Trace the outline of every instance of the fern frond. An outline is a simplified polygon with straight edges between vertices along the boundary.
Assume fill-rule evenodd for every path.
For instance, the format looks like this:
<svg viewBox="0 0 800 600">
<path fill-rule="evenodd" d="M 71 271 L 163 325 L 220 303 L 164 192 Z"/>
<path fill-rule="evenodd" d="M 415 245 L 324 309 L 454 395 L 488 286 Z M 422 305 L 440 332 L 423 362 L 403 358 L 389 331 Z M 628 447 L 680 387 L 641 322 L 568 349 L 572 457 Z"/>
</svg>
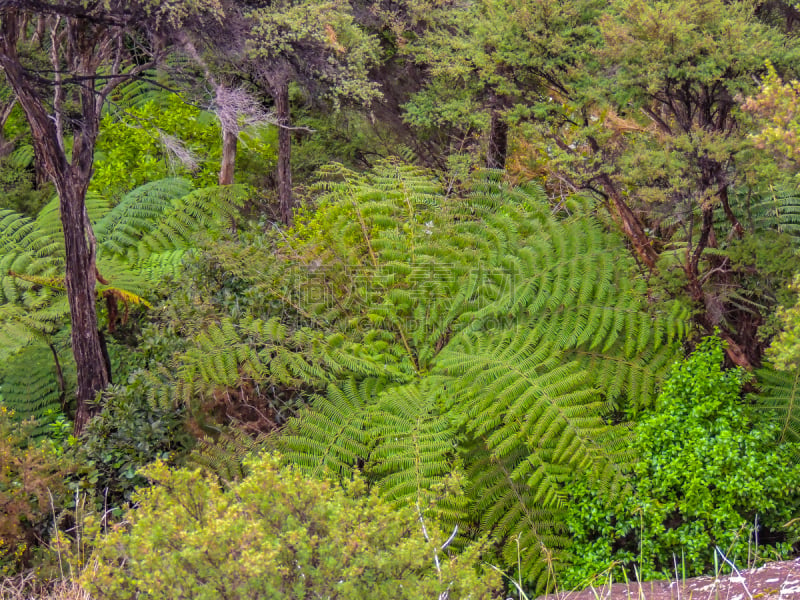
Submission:
<svg viewBox="0 0 800 600">
<path fill-rule="evenodd" d="M 511 475 L 530 485 L 533 499 L 541 506 L 555 502 L 561 492 L 561 481 L 543 472 L 550 468 L 558 472 L 566 464 L 577 470 L 594 471 L 598 478 L 606 473 L 615 460 L 596 440 L 608 429 L 602 418 L 608 407 L 579 363 L 564 361 L 564 354 L 554 350 L 552 342 L 540 337 L 535 330 L 520 327 L 513 331 L 491 336 L 463 336 L 455 347 L 443 353 L 436 366 L 454 379 L 453 384 L 459 403 L 463 405 L 464 424 L 474 435 L 485 438 L 487 446 L 497 458 L 517 453 L 522 446 L 535 458 Z M 604 483 L 612 486 L 621 473 L 612 471 L 612 480 Z"/>
<path fill-rule="evenodd" d="M 54 346 L 48 347 L 40 343 L 26 346 L 5 361 L 0 372 L 0 392 L 5 406 L 13 410 L 16 418 L 21 420 L 34 419 L 34 427 L 31 433 L 35 436 L 47 435 L 49 426 L 65 408 L 65 404 L 74 389 L 74 383 L 72 375 L 74 368 L 71 352 L 58 352 Z M 54 352 L 59 360 L 57 364 Z"/>
<path fill-rule="evenodd" d="M 339 386 L 330 385 L 326 396 L 317 396 L 310 406 L 288 424 L 288 429 L 291 433 L 282 437 L 281 444 L 286 458 L 317 477 L 329 474 L 346 477 L 351 476 L 355 468 L 363 466 L 369 459 L 373 443 L 368 431 L 371 421 L 368 408 L 383 390 L 384 384 L 380 379 L 367 379 L 359 383 L 352 379 Z"/>
<path fill-rule="evenodd" d="M 173 211 L 173 201 L 190 193 L 192 189 L 191 181 L 181 178 L 167 178 L 144 184 L 125 195 L 118 204 L 95 223 L 95 235 L 101 242 L 101 251 L 124 256 L 130 248 L 136 247 L 147 233 L 160 222 L 166 213 Z"/>
<path fill-rule="evenodd" d="M 456 429 L 451 417 L 440 410 L 438 398 L 442 391 L 435 381 L 427 379 L 422 383 L 414 383 L 402 386 L 393 386 L 384 391 L 370 416 L 370 437 L 376 443 L 370 457 L 370 472 L 374 474 L 384 495 L 407 505 L 427 505 L 432 490 L 456 470 L 457 449 L 454 443 Z"/>
<path fill-rule="evenodd" d="M 186 462 L 193 467 L 197 465 L 226 484 L 243 479 L 248 474 L 244 465 L 246 457 L 265 449 L 269 443 L 269 438 L 263 434 L 254 438 L 248 435 L 240 428 L 234 426 L 224 428 L 216 438 L 204 437 L 186 458 Z"/>
<path fill-rule="evenodd" d="M 771 186 L 761 196 L 751 199 L 743 223 L 749 223 L 755 231 L 775 231 L 788 234 L 796 238 L 800 238 L 800 195 L 795 189 L 779 189 Z"/>
<path fill-rule="evenodd" d="M 765 366 L 756 372 L 758 386 L 760 390 L 758 394 L 751 396 L 757 407 L 759 415 L 768 419 L 778 426 L 780 433 L 780 442 L 800 442 L 800 370 L 788 371 L 778 371 L 769 366 Z"/>
<path fill-rule="evenodd" d="M 32 165 L 34 160 L 34 147 L 30 144 L 21 144 L 7 157 L 8 165 L 15 169 L 26 169 Z"/>
<path fill-rule="evenodd" d="M 192 245 L 198 232 L 222 227 L 242 205 L 249 191 L 244 186 L 216 186 L 192 191 L 181 197 L 173 199 L 170 206 L 162 211 L 158 220 L 145 230 L 139 240 L 132 240 L 130 244 L 120 244 L 118 248 L 112 248 L 115 252 L 126 251 L 127 260 L 133 264 L 140 264 L 156 253 L 183 249 Z"/>
<path fill-rule="evenodd" d="M 543 558 L 550 549 L 567 547 L 568 541 L 563 523 L 564 510 L 556 505 L 542 506 L 536 503 L 529 487 L 511 476 L 517 464 L 524 460 L 524 452 L 500 458 L 492 455 L 479 447 L 469 458 L 470 467 L 468 473 L 471 484 L 468 490 L 469 497 L 473 499 L 473 510 L 480 516 L 481 528 L 485 531 L 493 531 L 502 539 L 506 540 L 503 550 L 506 565 L 521 565 L 525 579 L 533 588 L 543 590 L 547 582 L 547 563 Z"/>
</svg>

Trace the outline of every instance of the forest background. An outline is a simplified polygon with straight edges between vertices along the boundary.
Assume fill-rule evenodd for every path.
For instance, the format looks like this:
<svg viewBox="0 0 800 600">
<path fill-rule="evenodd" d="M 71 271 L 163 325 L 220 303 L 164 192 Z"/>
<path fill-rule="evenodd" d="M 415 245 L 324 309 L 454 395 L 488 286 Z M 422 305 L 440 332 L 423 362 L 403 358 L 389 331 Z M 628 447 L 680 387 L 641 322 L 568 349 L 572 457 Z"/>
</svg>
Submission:
<svg viewBox="0 0 800 600">
<path fill-rule="evenodd" d="M 800 196 L 797 179 L 800 156 L 800 8 L 793 1 L 511 0 L 307 1 L 183 0 L 170 1 L 0 0 L 0 186 L 0 590 L 97 598 L 502 597 L 589 586 L 599 577 L 644 579 L 712 573 L 722 564 L 750 565 L 795 555 L 800 531 Z"/>
</svg>

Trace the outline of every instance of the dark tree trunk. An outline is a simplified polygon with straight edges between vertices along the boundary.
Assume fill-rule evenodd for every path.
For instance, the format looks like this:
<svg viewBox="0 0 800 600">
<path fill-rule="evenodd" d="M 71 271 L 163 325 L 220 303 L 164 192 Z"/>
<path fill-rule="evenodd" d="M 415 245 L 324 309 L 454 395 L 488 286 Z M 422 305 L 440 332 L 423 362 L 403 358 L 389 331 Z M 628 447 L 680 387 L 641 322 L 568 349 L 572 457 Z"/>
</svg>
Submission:
<svg viewBox="0 0 800 600">
<path fill-rule="evenodd" d="M 624 200 L 608 174 L 603 174 L 599 178 L 605 193 L 612 203 L 618 222 L 627 238 L 631 243 L 638 257 L 648 269 L 654 269 L 658 258 L 657 253 L 653 248 L 641 222 Z"/>
<path fill-rule="evenodd" d="M 72 347 L 77 367 L 77 405 L 74 423 L 76 432 L 81 432 L 88 421 L 97 411 L 92 404 L 97 393 L 108 385 L 109 377 L 102 351 L 97 326 L 95 287 L 95 265 L 88 239 L 92 234 L 86 229 L 85 210 L 85 197 L 87 182 L 74 181 L 74 177 L 69 177 L 58 185 L 62 223 L 64 231 L 66 262 L 65 267 L 65 279 L 72 323 Z"/>
<path fill-rule="evenodd" d="M 287 226 L 292 225 L 293 211 L 291 164 L 291 137 L 288 81 L 283 81 L 276 87 L 274 96 L 276 113 L 279 128 L 278 139 L 278 154 L 277 175 L 280 219 Z"/>
<path fill-rule="evenodd" d="M 237 133 L 226 130 L 223 130 L 222 137 L 222 156 L 219 177 L 219 185 L 230 185 L 234 183 L 235 164 L 237 149 Z"/>
<path fill-rule="evenodd" d="M 42 99 L 27 78 L 17 55 L 16 44 L 20 34 L 20 15 L 12 10 L 2 13 L 0 44 L 0 64 L 24 111 L 30 127 L 37 164 L 55 185 L 58 192 L 65 245 L 65 283 L 72 325 L 72 347 L 77 369 L 77 405 L 75 419 L 75 431 L 78 435 L 96 410 L 92 403 L 97 393 L 109 384 L 109 373 L 102 352 L 97 325 L 95 290 L 96 274 L 96 243 L 86 209 L 85 198 L 92 172 L 93 154 L 99 126 L 99 107 L 103 102 L 96 98 L 93 80 L 87 77 L 79 92 L 82 119 L 74 125 L 71 161 L 67 160 L 60 131 L 42 103 Z M 92 75 L 96 69 L 97 55 L 84 23 L 76 23 L 69 26 L 69 47 L 73 52 L 75 75 L 79 77 Z"/>
<path fill-rule="evenodd" d="M 487 168 L 504 169 L 506 160 L 508 144 L 508 124 L 496 109 L 491 112 L 491 119 L 487 157 Z"/>
</svg>

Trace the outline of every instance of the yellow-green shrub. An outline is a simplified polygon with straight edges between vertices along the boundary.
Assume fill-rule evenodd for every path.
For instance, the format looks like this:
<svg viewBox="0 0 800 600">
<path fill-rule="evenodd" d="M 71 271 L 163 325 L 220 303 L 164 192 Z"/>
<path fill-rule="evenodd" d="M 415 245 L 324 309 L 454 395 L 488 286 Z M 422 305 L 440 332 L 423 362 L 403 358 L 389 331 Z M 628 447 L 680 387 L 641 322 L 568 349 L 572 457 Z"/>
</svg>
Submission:
<svg viewBox="0 0 800 600">
<path fill-rule="evenodd" d="M 430 542 L 426 541 L 415 509 L 399 509 L 367 491 L 359 478 L 342 487 L 333 482 L 310 479 L 290 467 L 280 467 L 277 457 L 263 455 L 250 461 L 250 476 L 226 489 L 197 471 L 171 470 L 158 462 L 144 472 L 156 485 L 138 493 L 138 507 L 128 513 L 129 526 L 111 532 L 97 544 L 95 569 L 88 569 L 83 582 L 92 594 L 99 598 L 252 599 L 326 598 L 331 599 L 403 599 L 436 598 L 448 590 L 450 599 L 490 599 L 500 584 L 496 575 L 478 570 L 480 546 L 474 544 L 455 556 L 439 549 L 445 537 L 432 522 L 425 523 Z"/>
</svg>

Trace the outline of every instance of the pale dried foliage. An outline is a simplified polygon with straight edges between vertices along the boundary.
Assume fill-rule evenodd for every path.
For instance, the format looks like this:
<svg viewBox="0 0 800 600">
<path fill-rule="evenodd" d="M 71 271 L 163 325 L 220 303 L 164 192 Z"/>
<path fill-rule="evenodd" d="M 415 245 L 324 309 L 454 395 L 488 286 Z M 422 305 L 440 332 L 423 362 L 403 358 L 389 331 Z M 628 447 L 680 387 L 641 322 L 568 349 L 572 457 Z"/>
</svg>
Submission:
<svg viewBox="0 0 800 600">
<path fill-rule="evenodd" d="M 31 573 L 26 575 L 14 577 L 0 578 L 0 599 L 5 600 L 92 600 L 92 596 L 77 583 L 67 579 L 54 582 L 45 588 L 36 585 L 35 576 Z"/>
<path fill-rule="evenodd" d="M 277 121 L 262 108 L 259 102 L 246 90 L 240 87 L 232 88 L 222 85 L 217 85 L 214 103 L 214 110 L 220 121 L 223 131 L 237 133 L 246 127 L 269 123 L 274 125 Z"/>
<path fill-rule="evenodd" d="M 199 159 L 180 139 L 164 132 L 160 132 L 160 139 L 164 147 L 171 164 L 175 165 L 179 165 L 190 171 L 195 171 L 199 166 Z"/>
</svg>

